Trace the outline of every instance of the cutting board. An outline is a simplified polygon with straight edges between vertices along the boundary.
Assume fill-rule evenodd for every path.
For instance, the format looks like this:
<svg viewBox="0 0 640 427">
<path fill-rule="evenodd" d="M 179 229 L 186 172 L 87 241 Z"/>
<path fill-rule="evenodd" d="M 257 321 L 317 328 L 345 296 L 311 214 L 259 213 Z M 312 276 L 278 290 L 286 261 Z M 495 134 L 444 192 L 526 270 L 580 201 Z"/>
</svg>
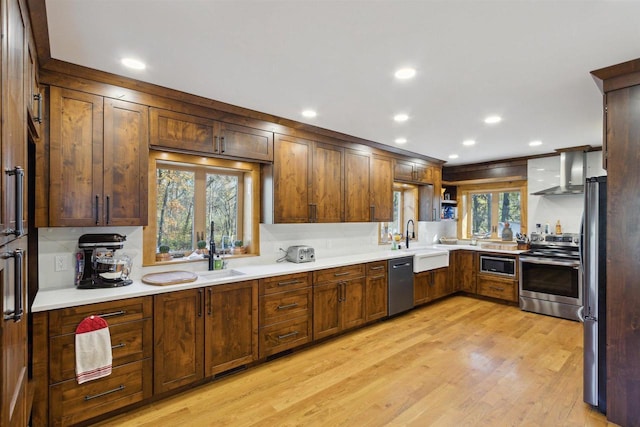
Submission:
<svg viewBox="0 0 640 427">
<path fill-rule="evenodd" d="M 147 284 L 160 286 L 193 282 L 198 278 L 197 274 L 187 271 L 169 271 L 167 272 L 153 273 L 147 274 L 142 277 L 142 282 Z"/>
</svg>

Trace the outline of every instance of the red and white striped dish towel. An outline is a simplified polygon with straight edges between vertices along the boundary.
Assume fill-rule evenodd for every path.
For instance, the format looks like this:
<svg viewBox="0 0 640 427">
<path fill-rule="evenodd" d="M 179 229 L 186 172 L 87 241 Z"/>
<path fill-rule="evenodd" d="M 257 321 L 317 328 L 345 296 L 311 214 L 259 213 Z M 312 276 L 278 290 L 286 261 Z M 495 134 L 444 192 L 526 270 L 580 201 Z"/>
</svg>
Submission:
<svg viewBox="0 0 640 427">
<path fill-rule="evenodd" d="M 107 322 L 102 318 L 98 316 L 90 316 L 81 321 L 76 330 L 75 340 L 76 362 L 76 376 L 78 384 L 80 384 L 110 375 L 112 371 L 112 351 L 110 335 Z"/>
</svg>

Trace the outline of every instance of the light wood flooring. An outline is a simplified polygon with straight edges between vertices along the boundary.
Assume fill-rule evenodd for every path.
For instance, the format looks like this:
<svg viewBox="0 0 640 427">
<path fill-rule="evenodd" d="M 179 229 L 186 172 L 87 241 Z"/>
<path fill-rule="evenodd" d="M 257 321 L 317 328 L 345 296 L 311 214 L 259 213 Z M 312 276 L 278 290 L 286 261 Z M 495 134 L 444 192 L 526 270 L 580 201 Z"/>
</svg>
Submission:
<svg viewBox="0 0 640 427">
<path fill-rule="evenodd" d="M 607 426 L 606 417 L 582 402 L 582 323 L 523 312 L 516 307 L 460 296 L 455 296 L 412 311 L 398 317 L 369 326 L 323 343 L 202 386 L 111 419 L 101 426 L 441 426 Z"/>
</svg>

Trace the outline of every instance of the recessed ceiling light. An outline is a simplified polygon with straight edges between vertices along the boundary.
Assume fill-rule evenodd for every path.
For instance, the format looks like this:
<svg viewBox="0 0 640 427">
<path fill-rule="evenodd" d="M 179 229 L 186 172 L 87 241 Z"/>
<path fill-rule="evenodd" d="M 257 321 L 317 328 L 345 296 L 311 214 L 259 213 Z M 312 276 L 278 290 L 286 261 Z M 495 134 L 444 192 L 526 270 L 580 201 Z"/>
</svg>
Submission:
<svg viewBox="0 0 640 427">
<path fill-rule="evenodd" d="M 542 145 L 542 141 L 538 140 L 534 140 L 536 141 L 531 141 L 529 144 L 529 146 L 534 147 L 534 146 L 538 146 Z"/>
<path fill-rule="evenodd" d="M 317 115 L 316 111 L 312 110 L 304 110 L 303 112 L 302 110 L 302 115 L 307 118 L 313 118 L 317 116 Z"/>
<path fill-rule="evenodd" d="M 146 68 L 146 64 L 141 61 L 131 58 L 122 58 L 121 63 L 125 66 L 129 68 L 138 70 L 142 70 Z"/>
<path fill-rule="evenodd" d="M 406 138 L 396 138 L 395 141 L 395 143 L 400 144 L 404 144 L 408 141 L 407 140 Z"/>
<path fill-rule="evenodd" d="M 397 114 L 394 116 L 394 120 L 397 122 L 403 122 L 408 120 L 409 116 L 407 114 L 403 114 Z"/>
<path fill-rule="evenodd" d="M 452 154 L 447 157 L 450 159 L 456 159 L 460 156 L 456 154 Z"/>
<path fill-rule="evenodd" d="M 464 142 L 463 140 L 463 145 L 468 146 L 470 146 L 475 145 L 476 141 L 474 140 L 465 140 Z"/>
<path fill-rule="evenodd" d="M 485 118 L 484 122 L 487 124 L 495 124 L 501 122 L 502 118 L 499 116 L 490 116 L 486 118 Z"/>
<path fill-rule="evenodd" d="M 397 70 L 394 75 L 397 79 L 401 79 L 401 80 L 413 78 L 416 74 L 416 70 L 412 68 L 404 68 Z"/>
</svg>

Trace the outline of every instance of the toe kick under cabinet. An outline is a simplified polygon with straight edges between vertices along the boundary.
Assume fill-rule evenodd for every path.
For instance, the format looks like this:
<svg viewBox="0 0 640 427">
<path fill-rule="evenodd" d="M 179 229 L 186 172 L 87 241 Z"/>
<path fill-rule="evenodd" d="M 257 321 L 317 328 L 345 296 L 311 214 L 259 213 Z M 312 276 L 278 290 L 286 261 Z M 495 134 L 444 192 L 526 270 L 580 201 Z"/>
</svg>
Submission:
<svg viewBox="0 0 640 427">
<path fill-rule="evenodd" d="M 312 299 L 311 273 L 299 273 L 262 279 L 259 280 L 260 320 L 260 340 L 259 353 L 262 358 L 293 348 L 311 341 L 312 335 L 312 323 L 311 319 Z"/>
<path fill-rule="evenodd" d="M 151 296 L 56 310 L 48 312 L 49 378 L 49 425 L 57 426 L 72 425 L 146 399 L 152 396 L 152 301 Z M 75 329 L 84 318 L 92 315 L 100 316 L 108 322 L 111 338 L 113 362 L 113 370 L 109 376 L 81 384 L 77 383 L 75 376 Z"/>
</svg>

